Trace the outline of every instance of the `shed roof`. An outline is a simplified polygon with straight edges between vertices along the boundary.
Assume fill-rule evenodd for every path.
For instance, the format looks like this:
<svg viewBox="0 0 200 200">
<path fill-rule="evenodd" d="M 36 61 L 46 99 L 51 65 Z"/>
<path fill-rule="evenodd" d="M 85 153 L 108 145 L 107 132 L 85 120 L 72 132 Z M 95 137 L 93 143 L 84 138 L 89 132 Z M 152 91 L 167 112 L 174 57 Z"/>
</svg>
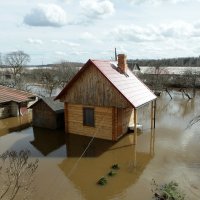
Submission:
<svg viewBox="0 0 200 200">
<path fill-rule="evenodd" d="M 37 96 L 31 93 L 16 89 L 0 85 L 0 103 L 4 103 L 13 101 L 18 103 L 22 102 L 26 102 L 32 100 L 30 99 Z"/>
<path fill-rule="evenodd" d="M 156 99 L 156 97 L 150 89 L 140 80 L 127 68 L 127 70 L 125 74 L 120 72 L 120 70 L 118 70 L 118 66 L 116 61 L 110 61 L 92 60 L 88 60 L 88 61 L 83 67 L 76 75 L 65 87 L 55 99 L 58 99 L 62 97 L 67 91 L 71 86 L 78 78 L 86 68 L 92 64 L 95 67 L 104 75 L 107 79 L 123 96 L 134 108 L 137 108 L 155 99 Z"/>
<path fill-rule="evenodd" d="M 32 105 L 29 107 L 31 108 L 35 107 L 33 106 L 42 101 L 47 104 L 50 108 L 52 110 L 57 113 L 65 112 L 64 111 L 64 103 L 63 103 L 59 101 L 54 101 L 54 98 L 56 97 L 45 97 L 40 99 Z"/>
</svg>

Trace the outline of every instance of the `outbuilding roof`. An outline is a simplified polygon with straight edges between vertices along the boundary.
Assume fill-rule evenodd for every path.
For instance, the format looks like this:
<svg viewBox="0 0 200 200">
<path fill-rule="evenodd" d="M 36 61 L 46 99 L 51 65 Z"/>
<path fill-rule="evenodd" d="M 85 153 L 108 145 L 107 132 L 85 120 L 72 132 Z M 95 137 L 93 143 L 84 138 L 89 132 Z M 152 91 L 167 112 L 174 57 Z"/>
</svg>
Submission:
<svg viewBox="0 0 200 200">
<path fill-rule="evenodd" d="M 30 101 L 33 100 L 31 99 L 37 96 L 31 93 L 16 89 L 0 85 L 0 103 L 4 103 L 13 101 L 18 103 Z"/>
<path fill-rule="evenodd" d="M 156 97 L 152 91 L 140 80 L 127 68 L 126 73 L 120 73 L 122 72 L 118 69 L 118 65 L 116 61 L 112 61 L 92 60 L 88 60 L 88 61 L 82 68 L 75 76 L 65 87 L 55 99 L 60 99 L 62 95 L 64 95 L 71 86 L 78 78 L 86 68 L 92 64 L 94 66 L 104 75 L 107 79 L 123 96 L 134 108 L 137 108 L 143 105 L 156 99 Z"/>
<path fill-rule="evenodd" d="M 64 111 L 64 103 L 63 103 L 59 101 L 54 101 L 54 98 L 56 97 L 46 97 L 39 99 L 39 100 L 30 106 L 30 108 L 32 108 L 37 104 L 42 101 L 50 107 L 50 109 L 57 113 L 65 112 Z"/>
</svg>

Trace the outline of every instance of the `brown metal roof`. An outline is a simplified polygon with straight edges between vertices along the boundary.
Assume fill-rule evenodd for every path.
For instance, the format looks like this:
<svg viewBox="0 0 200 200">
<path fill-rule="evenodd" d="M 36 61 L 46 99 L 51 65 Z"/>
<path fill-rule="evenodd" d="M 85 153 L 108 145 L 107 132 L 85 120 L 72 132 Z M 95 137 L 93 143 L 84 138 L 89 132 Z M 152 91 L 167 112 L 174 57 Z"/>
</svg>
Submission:
<svg viewBox="0 0 200 200">
<path fill-rule="evenodd" d="M 4 103 L 12 101 L 19 103 L 22 102 L 30 101 L 31 99 L 32 98 L 37 96 L 35 95 L 34 94 L 19 90 L 12 88 L 7 87 L 0 85 L 0 103 Z"/>
<path fill-rule="evenodd" d="M 141 81 L 127 68 L 127 70 L 125 74 L 120 72 L 118 69 L 117 62 L 115 61 L 109 61 L 93 60 L 89 60 L 77 74 L 70 82 L 60 93 L 56 98 L 57 99 L 58 99 L 67 92 L 67 90 L 78 78 L 83 71 L 91 64 L 93 64 L 108 80 L 124 97 L 134 108 L 137 108 L 155 99 L 156 99 L 156 97 L 146 85 Z"/>
</svg>

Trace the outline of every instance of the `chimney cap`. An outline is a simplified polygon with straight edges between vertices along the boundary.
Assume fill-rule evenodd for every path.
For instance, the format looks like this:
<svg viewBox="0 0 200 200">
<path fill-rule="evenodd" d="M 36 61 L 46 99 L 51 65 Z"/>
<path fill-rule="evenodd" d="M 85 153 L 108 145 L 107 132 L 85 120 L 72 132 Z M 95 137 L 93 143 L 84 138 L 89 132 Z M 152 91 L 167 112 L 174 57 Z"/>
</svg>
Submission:
<svg viewBox="0 0 200 200">
<path fill-rule="evenodd" d="M 118 57 L 125 57 L 126 58 L 127 57 L 126 54 L 118 54 Z"/>
</svg>

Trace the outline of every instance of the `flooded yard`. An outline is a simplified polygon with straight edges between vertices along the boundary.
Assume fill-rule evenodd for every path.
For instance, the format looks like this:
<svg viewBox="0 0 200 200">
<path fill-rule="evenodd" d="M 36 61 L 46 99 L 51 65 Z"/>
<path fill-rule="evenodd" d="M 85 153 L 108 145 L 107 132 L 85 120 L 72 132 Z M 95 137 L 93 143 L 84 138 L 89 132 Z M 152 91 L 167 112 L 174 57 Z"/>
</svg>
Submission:
<svg viewBox="0 0 200 200">
<path fill-rule="evenodd" d="M 188 125 L 191 120 L 200 114 L 200 91 L 198 91 L 195 98 L 189 101 L 178 92 L 174 91 L 172 94 L 173 98 L 171 101 L 168 95 L 164 93 L 157 101 L 156 126 L 155 132 L 150 130 L 150 107 L 147 106 L 139 110 L 139 123 L 143 124 L 143 130 L 138 133 L 138 142 L 136 146 L 132 145 L 133 137 L 133 133 L 129 133 L 122 138 L 117 142 L 113 142 L 97 139 L 92 140 L 86 137 L 74 135 L 65 136 L 63 131 L 53 131 L 45 129 L 35 128 L 30 127 L 19 131 L 9 133 L 11 126 L 20 120 L 16 118 L 0 120 L 0 153 L 11 149 L 15 150 L 30 149 L 33 158 L 39 158 L 39 167 L 37 170 L 34 185 L 34 190 L 32 195 L 32 199 L 43 200 L 67 199 L 72 200 L 123 200 L 148 200 L 152 198 L 151 185 L 152 179 L 155 179 L 157 183 L 162 184 L 175 180 L 186 195 L 186 199 L 195 200 L 200 200 L 200 144 L 200 122 L 190 127 Z M 115 176 L 109 177 L 108 174 L 113 164 L 118 164 L 120 168 Z M 100 186 L 95 183 L 103 176 L 107 177 L 107 184 L 104 186 Z"/>
</svg>

